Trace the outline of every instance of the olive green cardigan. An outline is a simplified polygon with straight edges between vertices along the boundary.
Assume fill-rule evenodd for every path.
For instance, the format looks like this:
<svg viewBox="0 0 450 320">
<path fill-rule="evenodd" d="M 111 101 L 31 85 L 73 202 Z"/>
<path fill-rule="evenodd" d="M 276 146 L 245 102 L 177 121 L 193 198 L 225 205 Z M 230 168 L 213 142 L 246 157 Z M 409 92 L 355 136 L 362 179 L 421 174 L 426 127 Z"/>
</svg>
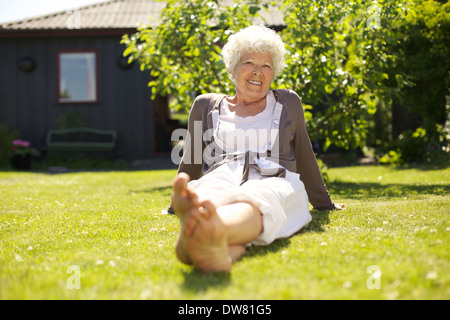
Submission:
<svg viewBox="0 0 450 320">
<path fill-rule="evenodd" d="M 318 210 L 331 210 L 335 208 L 322 178 L 305 125 L 304 113 L 300 98 L 293 90 L 273 90 L 276 100 L 283 105 L 279 126 L 279 143 L 278 148 L 279 164 L 288 170 L 299 174 L 307 192 L 310 203 Z M 192 180 L 199 179 L 209 168 L 203 157 L 203 151 L 213 140 L 198 139 L 199 127 L 201 121 L 201 135 L 208 130 L 212 131 L 213 126 L 212 111 L 219 108 L 222 101 L 227 95 L 210 93 L 201 95 L 196 98 L 191 109 L 189 117 L 188 128 L 190 139 L 186 139 L 183 156 L 179 165 L 178 172 L 186 172 Z M 198 150 L 202 151 L 200 156 Z"/>
</svg>

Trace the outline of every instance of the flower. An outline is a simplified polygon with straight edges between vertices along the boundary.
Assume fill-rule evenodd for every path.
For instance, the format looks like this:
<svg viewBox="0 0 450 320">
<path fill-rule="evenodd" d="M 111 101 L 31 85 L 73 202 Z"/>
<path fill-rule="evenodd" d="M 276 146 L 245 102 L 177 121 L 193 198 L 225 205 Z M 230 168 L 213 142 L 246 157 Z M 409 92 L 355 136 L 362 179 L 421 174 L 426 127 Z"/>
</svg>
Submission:
<svg viewBox="0 0 450 320">
<path fill-rule="evenodd" d="M 31 142 L 22 140 L 18 139 L 20 140 L 15 140 L 11 143 L 13 144 L 13 150 L 14 148 L 14 147 L 21 146 L 25 148 L 26 148 L 30 147 L 30 143 Z"/>
<path fill-rule="evenodd" d="M 18 139 L 19 140 L 13 140 L 12 145 L 12 150 L 14 155 L 25 155 L 38 156 L 39 152 L 35 149 L 30 147 L 31 145 L 29 141 L 22 140 Z"/>
</svg>

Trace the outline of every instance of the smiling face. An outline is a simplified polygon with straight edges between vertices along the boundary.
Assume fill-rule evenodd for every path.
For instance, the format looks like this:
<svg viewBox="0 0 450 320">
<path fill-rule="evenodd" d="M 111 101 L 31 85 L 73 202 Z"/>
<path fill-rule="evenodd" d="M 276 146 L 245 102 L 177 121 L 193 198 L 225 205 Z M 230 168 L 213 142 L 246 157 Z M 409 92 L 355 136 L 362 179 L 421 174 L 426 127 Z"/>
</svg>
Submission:
<svg viewBox="0 0 450 320">
<path fill-rule="evenodd" d="M 274 76 L 272 56 L 269 52 L 264 53 L 256 52 L 247 52 L 242 55 L 240 61 L 236 64 L 234 76 L 236 87 L 236 92 L 244 101 L 249 102 L 256 101 L 264 98 L 270 88 Z"/>
</svg>

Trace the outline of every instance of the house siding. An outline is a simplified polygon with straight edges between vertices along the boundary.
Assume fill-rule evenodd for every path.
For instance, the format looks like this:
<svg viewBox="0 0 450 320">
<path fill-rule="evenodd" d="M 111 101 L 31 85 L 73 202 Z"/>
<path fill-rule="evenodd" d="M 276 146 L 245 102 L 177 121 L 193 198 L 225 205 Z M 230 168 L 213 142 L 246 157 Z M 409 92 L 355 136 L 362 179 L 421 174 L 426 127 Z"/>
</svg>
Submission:
<svg viewBox="0 0 450 320">
<path fill-rule="evenodd" d="M 120 36 L 95 36 L 83 35 L 71 36 L 68 32 L 67 36 L 11 37 L 0 38 L 0 102 L 0 124 L 9 124 L 19 132 L 22 138 L 30 141 L 34 147 L 40 148 L 45 146 L 46 133 L 50 129 L 57 129 L 56 119 L 68 111 L 78 111 L 85 120 L 87 126 L 99 129 L 117 130 L 118 138 L 116 156 L 128 160 L 150 158 L 154 156 L 153 137 L 153 121 L 151 91 L 147 85 L 150 80 L 149 72 L 140 72 L 138 64 L 134 64 L 130 69 L 121 69 L 117 64 L 117 59 L 122 55 L 124 48 L 120 43 Z M 72 50 L 97 50 L 98 103 L 90 104 L 58 104 L 57 99 L 57 51 Z M 28 73 L 20 72 L 16 63 L 24 56 L 31 56 L 36 62 L 35 71 Z"/>
</svg>

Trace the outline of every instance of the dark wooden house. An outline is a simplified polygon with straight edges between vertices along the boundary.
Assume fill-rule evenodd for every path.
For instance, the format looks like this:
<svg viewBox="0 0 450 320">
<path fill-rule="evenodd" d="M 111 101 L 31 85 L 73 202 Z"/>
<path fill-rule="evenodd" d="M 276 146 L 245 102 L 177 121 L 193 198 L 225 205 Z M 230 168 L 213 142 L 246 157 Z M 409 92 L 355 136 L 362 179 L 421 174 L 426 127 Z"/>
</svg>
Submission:
<svg viewBox="0 0 450 320">
<path fill-rule="evenodd" d="M 124 45 L 120 44 L 121 35 L 134 33 L 140 23 L 156 24 L 161 10 L 165 3 L 151 0 L 112 0 L 97 4 L 81 7 L 77 9 L 32 18 L 0 25 L 0 125 L 8 125 L 20 133 L 21 138 L 30 141 L 33 147 L 40 149 L 45 147 L 47 132 L 52 129 L 60 129 L 62 119 L 69 127 L 72 121 L 74 126 L 82 125 L 86 127 L 117 132 L 115 156 L 127 160 L 151 158 L 168 150 L 167 129 L 164 123 L 167 116 L 167 102 L 163 98 L 152 101 L 149 85 L 150 77 L 148 72 L 141 72 L 137 63 L 129 65 L 123 57 Z"/>
</svg>

